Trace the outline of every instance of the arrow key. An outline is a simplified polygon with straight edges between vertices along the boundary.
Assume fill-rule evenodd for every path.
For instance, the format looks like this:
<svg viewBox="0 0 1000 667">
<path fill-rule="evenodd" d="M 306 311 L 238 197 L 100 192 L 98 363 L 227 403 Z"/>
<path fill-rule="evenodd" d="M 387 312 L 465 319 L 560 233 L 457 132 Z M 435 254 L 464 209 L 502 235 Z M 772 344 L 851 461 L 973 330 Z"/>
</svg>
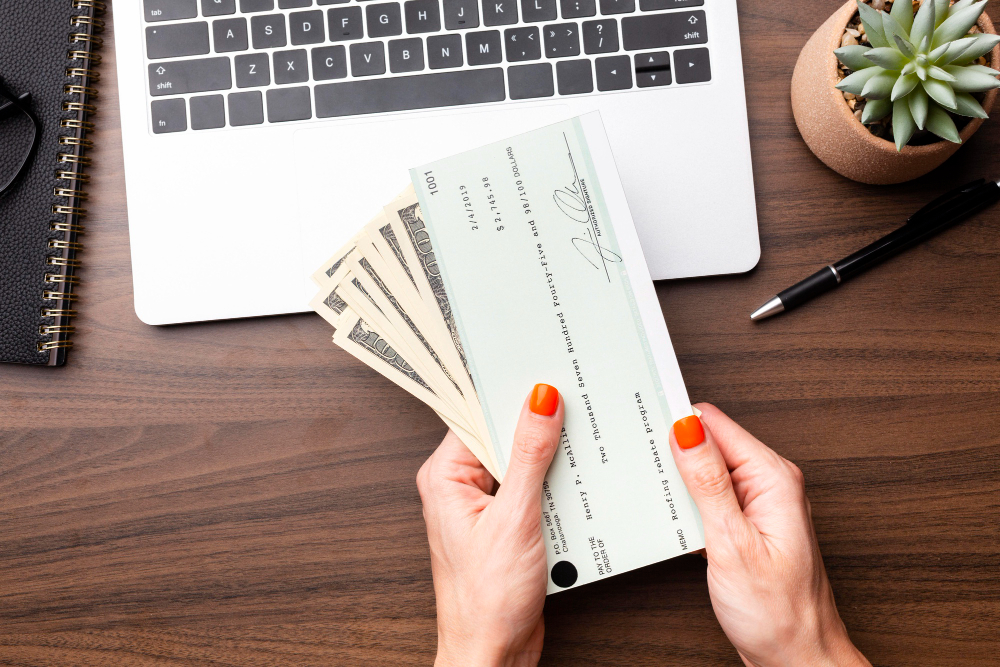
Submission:
<svg viewBox="0 0 1000 667">
<path fill-rule="evenodd" d="M 518 62 L 530 60 L 536 60 L 541 58 L 541 40 L 536 26 L 512 28 L 504 31 L 506 59 L 509 62 Z"/>
<path fill-rule="evenodd" d="M 565 23 L 563 24 L 552 24 L 543 26 L 545 55 L 550 58 L 557 58 L 575 56 L 580 55 L 580 42 L 579 29 L 576 23 Z"/>
<path fill-rule="evenodd" d="M 677 82 L 682 84 L 700 82 L 706 82 L 711 80 L 711 70 L 709 56 L 709 52 L 707 48 L 675 50 L 674 54 Z"/>
<path fill-rule="evenodd" d="M 637 53 L 634 57 L 635 64 L 636 80 L 639 87 L 653 87 L 669 85 L 672 81 L 670 59 L 668 51 Z"/>
<path fill-rule="evenodd" d="M 630 59 L 627 55 L 596 58 L 594 62 L 598 91 L 610 91 L 630 89 L 632 85 L 632 67 Z"/>
</svg>

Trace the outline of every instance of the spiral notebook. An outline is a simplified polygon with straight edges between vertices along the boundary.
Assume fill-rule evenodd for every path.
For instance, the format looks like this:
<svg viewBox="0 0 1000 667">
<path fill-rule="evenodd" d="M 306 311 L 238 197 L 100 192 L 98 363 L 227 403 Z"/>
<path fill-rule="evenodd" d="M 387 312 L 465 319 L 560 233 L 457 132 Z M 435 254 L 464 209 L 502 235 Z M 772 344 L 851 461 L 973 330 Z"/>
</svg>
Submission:
<svg viewBox="0 0 1000 667">
<path fill-rule="evenodd" d="M 0 78 L 11 92 L 31 110 L 41 125 L 37 150 L 28 169 L 10 192 L 0 199 L 0 361 L 51 366 L 64 365 L 74 329 L 72 322 L 77 310 L 75 287 L 79 281 L 82 223 L 88 176 L 85 172 L 92 160 L 85 154 L 93 145 L 93 122 L 100 56 L 95 52 L 102 44 L 104 2 L 97 0 L 0 0 Z M 8 169 L 22 161 L 19 120 L 0 121 L 0 164 Z"/>
</svg>

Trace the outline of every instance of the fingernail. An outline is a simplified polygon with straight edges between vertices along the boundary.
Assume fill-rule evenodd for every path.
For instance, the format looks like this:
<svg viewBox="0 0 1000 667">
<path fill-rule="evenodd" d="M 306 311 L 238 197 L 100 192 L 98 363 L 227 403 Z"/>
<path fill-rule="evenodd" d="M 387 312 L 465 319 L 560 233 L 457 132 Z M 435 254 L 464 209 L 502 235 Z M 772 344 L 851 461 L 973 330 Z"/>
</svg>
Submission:
<svg viewBox="0 0 1000 667">
<path fill-rule="evenodd" d="M 559 402 L 559 394 L 556 388 L 546 384 L 536 384 L 532 391 L 529 401 L 529 407 L 530 411 L 536 414 L 544 416 L 551 416 L 556 412 Z"/>
<path fill-rule="evenodd" d="M 690 449 L 702 443 L 705 439 L 705 433 L 700 419 L 694 415 L 683 418 L 675 422 L 673 427 L 677 443 L 681 449 Z"/>
</svg>

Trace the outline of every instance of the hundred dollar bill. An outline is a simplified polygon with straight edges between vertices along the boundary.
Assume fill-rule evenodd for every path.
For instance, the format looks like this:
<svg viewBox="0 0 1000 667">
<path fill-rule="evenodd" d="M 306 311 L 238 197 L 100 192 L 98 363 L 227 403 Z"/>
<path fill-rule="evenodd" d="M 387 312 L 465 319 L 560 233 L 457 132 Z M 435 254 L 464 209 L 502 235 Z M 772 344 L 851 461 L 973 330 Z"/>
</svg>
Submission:
<svg viewBox="0 0 1000 667">
<path fill-rule="evenodd" d="M 334 342 L 353 356 L 435 410 L 442 419 L 484 464 L 494 477 L 498 473 L 486 453 L 485 446 L 476 435 L 451 418 L 437 396 L 408 363 L 380 336 L 359 317 L 348 309 L 334 335 Z"/>
<path fill-rule="evenodd" d="M 411 277 L 425 302 L 436 305 L 440 317 L 447 329 L 448 335 L 461 360 L 464 370 L 468 373 L 468 365 L 461 339 L 458 333 L 453 311 L 439 269 L 431 241 L 428 235 L 418 199 L 414 196 L 401 198 L 392 204 L 395 215 L 390 217 L 390 224 L 398 241 L 407 266 L 412 267 Z M 412 277 L 414 273 L 422 277 L 418 282 Z"/>
<path fill-rule="evenodd" d="M 460 386 L 468 404 L 476 431 L 487 447 L 491 457 L 503 476 L 506 467 L 501 465 L 488 426 L 466 358 L 448 296 L 438 268 L 430 238 L 427 234 L 419 202 L 415 196 L 402 196 L 385 209 L 394 236 L 399 242 L 403 262 L 410 268 L 409 276 L 416 285 L 416 292 L 426 317 L 420 320 L 421 327 L 452 372 L 451 376 Z"/>
<path fill-rule="evenodd" d="M 427 352 L 460 394 L 461 390 L 436 352 L 397 298 L 393 294 L 387 283 L 378 273 L 370 261 L 362 255 L 355 253 L 350 256 L 349 261 L 360 287 L 368 293 L 381 295 L 381 302 L 390 306 L 383 309 L 390 320 L 398 320 L 392 322 L 396 328 L 404 332 L 409 331 Z"/>
<path fill-rule="evenodd" d="M 355 249 L 357 245 L 357 234 L 342 247 L 330 258 L 321 265 L 311 276 L 312 280 L 321 288 L 326 286 L 332 277 L 349 253 Z"/>
<path fill-rule="evenodd" d="M 453 421 L 460 423 L 468 430 L 476 431 L 465 399 L 437 361 L 415 336 L 411 330 L 403 325 L 395 310 L 384 294 L 369 284 L 364 286 L 359 278 L 362 270 L 356 254 L 352 252 L 334 275 L 338 280 L 337 291 L 355 313 L 360 316 L 371 330 L 379 335 L 394 349 L 403 356 L 448 408 L 447 413 Z"/>
<path fill-rule="evenodd" d="M 311 278 L 318 286 L 323 287 L 332 276 L 346 256 L 357 247 L 360 235 L 364 233 L 364 229 L 353 237 L 330 258 L 326 261 L 312 274 Z M 412 184 L 408 184 L 393 201 L 406 197 L 412 197 L 414 190 Z M 387 222 L 382 209 L 369 225 L 375 224 L 382 227 Z"/>
</svg>

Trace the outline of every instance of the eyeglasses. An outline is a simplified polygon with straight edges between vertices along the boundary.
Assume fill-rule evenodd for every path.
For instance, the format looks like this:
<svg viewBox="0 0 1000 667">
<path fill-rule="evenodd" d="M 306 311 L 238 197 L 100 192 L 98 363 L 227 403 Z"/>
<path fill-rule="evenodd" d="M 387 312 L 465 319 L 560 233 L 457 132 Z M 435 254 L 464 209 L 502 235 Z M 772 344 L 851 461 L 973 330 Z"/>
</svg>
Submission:
<svg viewBox="0 0 1000 667">
<path fill-rule="evenodd" d="M 0 197 L 6 195 L 28 171 L 38 148 L 42 125 L 30 107 L 31 97 L 26 91 L 17 97 L 0 78 L 0 148 Z"/>
</svg>

